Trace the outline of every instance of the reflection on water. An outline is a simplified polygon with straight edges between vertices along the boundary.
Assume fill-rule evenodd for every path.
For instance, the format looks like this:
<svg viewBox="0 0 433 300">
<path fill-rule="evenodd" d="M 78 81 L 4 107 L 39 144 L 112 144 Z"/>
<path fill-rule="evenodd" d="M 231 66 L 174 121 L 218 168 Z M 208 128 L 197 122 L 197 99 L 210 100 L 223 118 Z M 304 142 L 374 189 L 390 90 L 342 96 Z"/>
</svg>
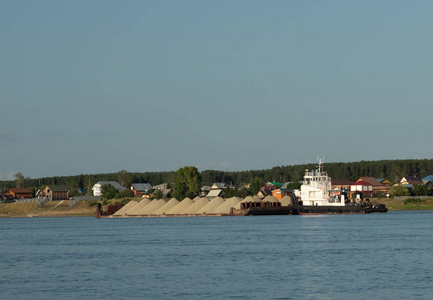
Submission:
<svg viewBox="0 0 433 300">
<path fill-rule="evenodd" d="M 2 273 L 0 284 L 2 299 L 105 299 L 109 298 L 182 299 L 225 299 L 230 298 L 259 299 L 428 299 L 432 297 L 431 285 L 433 275 L 430 267 L 433 259 L 430 253 L 433 229 L 431 212 L 392 212 L 385 214 L 357 215 L 295 216 L 164 218 L 116 219 L 60 218 L 0 219 L 0 266 Z"/>
</svg>

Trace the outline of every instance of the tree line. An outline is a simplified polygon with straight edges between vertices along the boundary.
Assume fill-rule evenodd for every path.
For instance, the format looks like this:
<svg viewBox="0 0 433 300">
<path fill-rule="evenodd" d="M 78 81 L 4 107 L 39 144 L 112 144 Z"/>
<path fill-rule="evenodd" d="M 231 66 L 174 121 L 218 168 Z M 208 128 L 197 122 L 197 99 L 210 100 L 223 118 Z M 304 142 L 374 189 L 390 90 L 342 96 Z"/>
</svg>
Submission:
<svg viewBox="0 0 433 300">
<path fill-rule="evenodd" d="M 6 192 L 9 188 L 20 187 L 27 187 L 33 190 L 49 185 L 56 185 L 60 184 L 68 186 L 73 193 L 79 189 L 84 190 L 86 194 L 91 194 L 93 185 L 99 181 L 108 181 L 115 180 L 127 188 L 132 183 L 143 183 L 148 182 L 153 185 L 165 183 L 175 183 L 178 175 L 190 170 L 162 172 L 128 172 L 123 170 L 116 173 L 96 174 L 86 174 L 71 176 L 61 176 L 37 178 L 32 178 L 24 177 L 22 173 L 17 173 L 16 180 L 4 181 L 0 181 L 1 188 L 1 192 Z M 391 160 L 324 163 L 324 169 L 333 178 L 344 178 L 355 181 L 362 176 L 371 176 L 377 178 L 387 178 L 392 184 L 399 182 L 402 177 L 407 176 L 417 176 L 424 177 L 433 173 L 433 159 L 406 159 L 404 160 Z M 318 168 L 316 163 L 297 165 L 277 166 L 270 169 L 260 170 L 234 171 L 205 170 L 197 173 L 197 177 L 194 183 L 194 190 L 197 182 L 199 186 L 207 185 L 211 185 L 216 182 L 222 182 L 232 186 L 240 187 L 250 183 L 253 178 L 258 178 L 263 182 L 298 182 L 302 180 L 306 169 L 311 170 Z"/>
</svg>

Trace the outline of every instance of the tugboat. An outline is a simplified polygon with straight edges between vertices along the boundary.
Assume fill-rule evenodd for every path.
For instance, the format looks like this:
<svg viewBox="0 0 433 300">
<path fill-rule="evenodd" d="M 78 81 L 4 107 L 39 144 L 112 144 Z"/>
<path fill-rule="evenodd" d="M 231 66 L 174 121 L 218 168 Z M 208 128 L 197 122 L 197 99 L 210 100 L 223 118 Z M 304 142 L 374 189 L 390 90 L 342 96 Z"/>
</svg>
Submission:
<svg viewBox="0 0 433 300">
<path fill-rule="evenodd" d="M 354 203 L 347 199 L 347 193 L 340 191 L 331 190 L 331 178 L 323 169 L 323 158 L 319 158 L 319 163 L 315 171 L 310 171 L 306 170 L 303 183 L 300 190 L 295 192 L 300 200 L 293 204 L 295 209 L 300 214 L 356 214 L 380 212 L 387 212 L 388 209 L 382 204 L 371 204 L 368 202 L 364 202 Z"/>
</svg>

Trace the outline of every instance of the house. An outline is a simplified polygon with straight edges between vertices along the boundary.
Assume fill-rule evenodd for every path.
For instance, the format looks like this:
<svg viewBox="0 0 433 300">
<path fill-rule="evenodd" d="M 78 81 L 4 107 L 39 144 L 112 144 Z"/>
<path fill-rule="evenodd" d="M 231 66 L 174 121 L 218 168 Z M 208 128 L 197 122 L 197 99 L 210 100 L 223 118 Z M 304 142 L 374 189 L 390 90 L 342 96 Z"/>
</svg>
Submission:
<svg viewBox="0 0 433 300">
<path fill-rule="evenodd" d="M 226 184 L 224 183 L 214 183 L 211 187 L 211 189 L 222 189 L 226 188 Z"/>
<path fill-rule="evenodd" d="M 28 198 L 32 198 L 32 192 L 30 189 L 26 188 L 10 188 L 6 193 L 7 195 L 11 195 L 16 199 L 20 198 L 21 199 Z"/>
<path fill-rule="evenodd" d="M 68 200 L 69 198 L 69 189 L 67 186 L 63 185 L 50 185 L 45 187 L 44 191 L 45 197 L 53 201 L 60 200 Z"/>
<path fill-rule="evenodd" d="M 391 182 L 388 180 L 384 178 L 376 178 L 377 181 L 386 187 L 390 187 L 391 186 Z"/>
<path fill-rule="evenodd" d="M 92 187 L 93 195 L 96 196 L 101 196 L 102 194 L 102 186 L 106 185 L 110 185 L 117 189 L 119 192 L 125 190 L 126 188 L 122 186 L 116 181 L 99 181 Z"/>
<path fill-rule="evenodd" d="M 386 193 L 388 193 L 390 189 L 390 185 L 386 186 L 382 184 L 376 179 L 373 177 L 361 177 L 356 181 L 364 181 L 369 183 L 372 184 L 373 193 L 381 192 Z"/>
<path fill-rule="evenodd" d="M 361 192 L 363 196 L 371 196 L 373 193 L 373 186 L 372 184 L 362 180 L 358 180 L 358 181 L 350 185 L 350 196 L 352 199 L 352 195 L 357 192 Z"/>
<path fill-rule="evenodd" d="M 211 190 L 211 186 L 206 186 L 208 185 L 201 187 L 200 190 L 200 195 L 202 196 L 206 196 L 209 192 Z"/>
<path fill-rule="evenodd" d="M 348 179 L 342 178 L 335 178 L 337 179 L 332 178 L 331 181 L 331 189 L 338 190 L 350 190 L 350 185 L 354 183 Z"/>
<path fill-rule="evenodd" d="M 131 183 L 130 189 L 134 192 L 134 195 L 141 195 L 152 189 L 152 186 L 148 183 Z"/>
<path fill-rule="evenodd" d="M 44 199 L 46 196 L 44 189 L 40 189 L 36 192 L 35 197 L 39 199 Z"/>
<path fill-rule="evenodd" d="M 221 189 L 213 189 L 205 196 L 210 199 L 218 197 L 224 197 L 224 191 Z"/>
<path fill-rule="evenodd" d="M 425 177 L 422 179 L 422 180 L 424 184 L 428 183 L 429 182 L 433 183 L 433 175 L 429 175 Z"/>
<path fill-rule="evenodd" d="M 257 196 L 262 199 L 263 199 L 268 196 L 272 196 L 272 190 L 268 188 L 263 187 L 258 191 Z"/>
<path fill-rule="evenodd" d="M 281 200 L 283 197 L 287 196 L 291 196 L 293 191 L 289 189 L 276 189 L 271 191 L 272 195 L 272 197 L 277 198 L 275 199 Z"/>
<path fill-rule="evenodd" d="M 422 179 L 420 177 L 406 176 L 407 177 L 403 177 L 400 181 L 400 185 L 406 185 L 410 184 L 414 186 L 417 185 L 422 185 L 423 183 Z"/>
<path fill-rule="evenodd" d="M 163 190 L 168 188 L 168 183 L 165 183 L 161 184 L 153 186 L 154 190 L 155 189 Z"/>
<path fill-rule="evenodd" d="M 281 188 L 283 185 L 282 183 L 276 182 L 267 182 L 266 184 L 269 189 L 273 190 Z"/>
<path fill-rule="evenodd" d="M 15 201 L 13 196 L 9 194 L 0 194 L 0 202 L 3 203 L 13 203 Z"/>
</svg>

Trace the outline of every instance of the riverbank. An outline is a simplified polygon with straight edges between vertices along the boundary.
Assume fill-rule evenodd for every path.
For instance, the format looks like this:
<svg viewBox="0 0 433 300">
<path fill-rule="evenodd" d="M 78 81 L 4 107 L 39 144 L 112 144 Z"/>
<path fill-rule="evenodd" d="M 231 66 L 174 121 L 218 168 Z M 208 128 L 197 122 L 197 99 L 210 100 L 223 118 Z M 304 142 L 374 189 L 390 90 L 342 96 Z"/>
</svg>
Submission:
<svg viewBox="0 0 433 300">
<path fill-rule="evenodd" d="M 89 201 L 79 201 L 76 205 L 71 208 L 67 205 L 62 205 L 62 202 L 59 206 L 60 201 L 52 201 L 58 203 L 53 203 L 54 205 L 45 206 L 41 208 L 38 207 L 38 202 L 20 203 L 17 202 L 13 203 L 4 204 L 0 204 L 0 217 L 4 218 L 27 217 L 65 217 L 88 216 L 92 216 L 95 210 L 95 206 L 89 206 Z"/>
<path fill-rule="evenodd" d="M 38 208 L 38 202 L 0 204 L 0 217 L 3 218 L 26 217 L 66 217 L 89 216 L 93 216 L 97 206 L 90 206 L 88 201 L 80 201 L 70 209 L 68 202 L 61 203 L 60 201 L 53 201 L 53 202 L 41 208 Z M 433 197 L 424 197 L 420 198 L 414 197 L 407 197 L 405 198 L 392 198 L 388 199 L 384 198 L 380 199 L 370 199 L 371 202 L 375 202 L 385 204 L 389 211 L 403 211 L 426 210 L 433 210 Z"/>
</svg>

